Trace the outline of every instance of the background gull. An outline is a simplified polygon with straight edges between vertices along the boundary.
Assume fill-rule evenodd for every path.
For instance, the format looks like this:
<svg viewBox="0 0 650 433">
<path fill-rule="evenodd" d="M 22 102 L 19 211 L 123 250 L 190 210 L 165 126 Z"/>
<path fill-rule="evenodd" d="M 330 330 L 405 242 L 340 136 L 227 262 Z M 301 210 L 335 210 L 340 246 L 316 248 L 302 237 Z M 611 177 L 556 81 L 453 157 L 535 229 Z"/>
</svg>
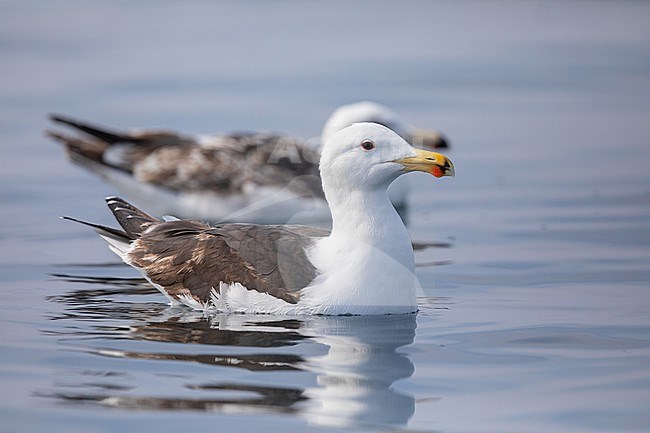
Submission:
<svg viewBox="0 0 650 433">
<path fill-rule="evenodd" d="M 321 186 L 318 169 L 320 144 L 290 136 L 266 132 L 240 133 L 193 137 L 170 131 L 145 129 L 126 132 L 113 130 L 61 115 L 51 115 L 53 121 L 73 128 L 83 133 L 75 137 L 54 131 L 48 131 L 49 136 L 63 143 L 71 160 L 77 164 L 101 176 L 139 204 L 155 213 L 210 220 L 277 222 L 313 220 L 326 220 L 329 214 Z M 377 103 L 366 101 L 340 106 L 326 122 L 320 140 L 324 142 L 337 131 L 356 122 L 374 122 L 390 128 L 410 143 L 426 148 L 444 148 L 448 146 L 447 140 L 437 131 L 409 126 L 390 109 Z M 390 193 L 392 202 L 399 208 L 406 208 L 407 184 L 403 180 L 392 187 Z"/>
</svg>

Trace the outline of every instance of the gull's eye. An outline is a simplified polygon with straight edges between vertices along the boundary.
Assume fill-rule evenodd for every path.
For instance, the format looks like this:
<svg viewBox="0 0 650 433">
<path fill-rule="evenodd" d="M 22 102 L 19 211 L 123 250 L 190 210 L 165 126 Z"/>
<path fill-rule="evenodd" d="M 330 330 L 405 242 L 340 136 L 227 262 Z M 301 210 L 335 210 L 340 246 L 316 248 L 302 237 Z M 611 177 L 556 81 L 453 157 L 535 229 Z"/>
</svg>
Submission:
<svg viewBox="0 0 650 433">
<path fill-rule="evenodd" d="M 361 146 L 365 151 L 369 151 L 374 149 L 375 147 L 375 143 L 369 140 L 366 140 L 361 143 Z"/>
</svg>

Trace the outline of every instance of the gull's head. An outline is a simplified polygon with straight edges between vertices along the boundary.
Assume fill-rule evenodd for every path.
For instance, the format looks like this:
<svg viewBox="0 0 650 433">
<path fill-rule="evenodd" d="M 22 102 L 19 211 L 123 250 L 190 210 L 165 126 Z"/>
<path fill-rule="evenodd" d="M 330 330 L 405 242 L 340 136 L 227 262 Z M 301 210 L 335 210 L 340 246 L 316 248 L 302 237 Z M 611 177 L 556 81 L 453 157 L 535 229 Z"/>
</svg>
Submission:
<svg viewBox="0 0 650 433">
<path fill-rule="evenodd" d="M 439 153 L 414 148 L 396 133 L 384 126 L 374 123 L 356 123 L 333 134 L 325 144 L 321 157 L 320 167 L 323 180 L 329 184 L 350 189 L 373 189 L 381 187 L 387 188 L 389 184 L 402 174 L 411 171 L 424 171 L 437 177 L 454 176 L 454 166 L 448 158 Z"/>
<path fill-rule="evenodd" d="M 401 119 L 396 112 L 385 106 L 371 101 L 362 101 L 339 106 L 330 116 L 326 122 L 321 134 L 321 140 L 324 144 L 333 134 L 342 129 L 355 123 L 368 122 L 376 123 L 387 127 L 395 132 L 410 144 L 428 149 L 443 148 L 449 147 L 448 141 L 443 134 L 436 130 L 423 128 L 417 128 L 410 126 Z"/>
<path fill-rule="evenodd" d="M 328 119 L 325 124 L 321 134 L 321 139 L 324 144 L 334 133 L 340 130 L 355 123 L 366 122 L 371 122 L 386 126 L 395 132 L 403 138 L 407 139 L 409 135 L 408 127 L 393 110 L 383 105 L 369 101 L 363 101 L 340 106 L 334 111 Z"/>
</svg>

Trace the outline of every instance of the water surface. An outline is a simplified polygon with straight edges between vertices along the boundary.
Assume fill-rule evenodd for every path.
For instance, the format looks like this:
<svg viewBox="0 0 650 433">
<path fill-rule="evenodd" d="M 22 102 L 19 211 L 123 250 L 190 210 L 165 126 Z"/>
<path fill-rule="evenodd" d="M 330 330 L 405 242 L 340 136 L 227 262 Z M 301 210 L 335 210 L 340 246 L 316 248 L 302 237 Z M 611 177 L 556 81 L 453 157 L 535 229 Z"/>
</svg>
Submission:
<svg viewBox="0 0 650 433">
<path fill-rule="evenodd" d="M 4 69 L 0 88 L 2 160 L 0 174 L 0 278 L 2 287 L 0 361 L 2 430 L 16 432 L 221 431 L 650 432 L 650 52 L 650 7 L 645 2 L 317 2 L 231 2 L 49 3 L 7 1 L 0 4 L 0 58 Z M 112 225 L 102 198 L 118 191 L 66 161 L 60 149 L 43 137 L 48 112 L 57 111 L 120 127 L 162 126 L 191 133 L 260 129 L 289 132 L 305 138 L 317 136 L 327 115 L 339 104 L 368 98 L 389 105 L 413 124 L 438 128 L 450 136 L 457 177 L 451 181 L 412 174 L 408 227 L 415 241 L 442 244 L 415 252 L 422 289 L 418 315 L 378 317 L 205 316 L 165 305 L 164 299 L 115 258 L 93 232 L 58 219 L 63 214 Z"/>
</svg>

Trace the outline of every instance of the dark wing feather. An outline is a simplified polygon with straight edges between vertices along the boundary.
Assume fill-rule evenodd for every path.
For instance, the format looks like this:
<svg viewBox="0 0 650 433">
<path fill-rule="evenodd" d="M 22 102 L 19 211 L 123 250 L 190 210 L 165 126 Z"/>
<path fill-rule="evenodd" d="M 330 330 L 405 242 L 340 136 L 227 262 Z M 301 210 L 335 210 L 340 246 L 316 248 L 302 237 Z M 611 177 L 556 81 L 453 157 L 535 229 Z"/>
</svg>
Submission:
<svg viewBox="0 0 650 433">
<path fill-rule="evenodd" d="M 162 222 L 161 221 L 145 213 L 129 203 L 125 200 L 118 197 L 107 197 L 106 200 L 108 206 L 118 222 L 131 239 L 137 239 L 142 233 L 145 230 L 153 224 Z"/>
<path fill-rule="evenodd" d="M 117 131 L 95 125 L 87 122 L 56 114 L 51 114 L 50 119 L 55 122 L 66 125 L 89 135 L 110 145 L 128 143 L 142 147 L 155 148 L 167 146 L 176 146 L 193 145 L 197 142 L 193 139 L 168 130 L 147 130 L 136 132 Z"/>
<path fill-rule="evenodd" d="M 98 224 L 93 223 L 85 221 L 71 217 L 65 216 L 61 216 L 62 219 L 71 221 L 79 223 L 93 228 L 99 234 L 103 236 L 123 242 L 129 242 L 133 240 L 128 234 L 120 230 Z"/>
<path fill-rule="evenodd" d="M 52 114 L 48 117 L 54 122 L 66 125 L 79 130 L 100 140 L 108 144 L 112 144 L 128 140 L 123 133 L 120 133 L 108 130 L 107 128 L 95 126 L 85 122 L 65 116 L 57 114 Z"/>
</svg>

